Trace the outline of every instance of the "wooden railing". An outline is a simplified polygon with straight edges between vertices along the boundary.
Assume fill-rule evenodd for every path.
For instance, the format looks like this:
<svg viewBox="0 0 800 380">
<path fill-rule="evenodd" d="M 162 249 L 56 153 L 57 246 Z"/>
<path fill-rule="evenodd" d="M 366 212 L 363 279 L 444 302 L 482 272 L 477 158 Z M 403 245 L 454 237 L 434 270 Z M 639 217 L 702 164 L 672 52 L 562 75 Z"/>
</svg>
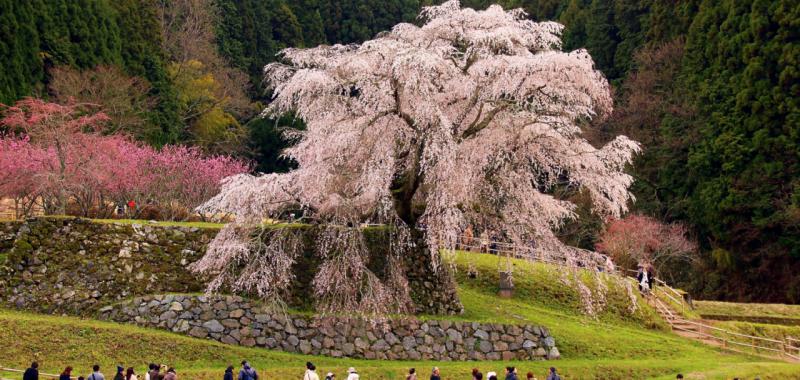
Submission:
<svg viewBox="0 0 800 380">
<path fill-rule="evenodd" d="M 800 339 L 788 338 L 784 341 L 739 333 L 687 319 L 675 312 L 654 294 L 659 292 L 683 311 L 688 304 L 681 293 L 667 284 L 661 278 L 654 278 L 656 285 L 652 290 L 657 309 L 667 315 L 667 321 L 673 329 L 685 331 L 718 341 L 723 349 L 746 354 L 753 354 L 772 357 L 778 356 L 800 362 Z M 567 260 L 557 260 L 546 256 L 534 248 L 528 247 L 520 247 L 512 243 L 492 241 L 474 237 L 463 236 L 457 239 L 456 249 L 460 250 L 492 253 L 509 257 L 526 259 L 556 265 L 565 265 Z M 621 272 L 617 270 L 612 273 L 638 282 L 636 278 L 626 274 L 638 272 L 631 270 Z M 697 326 L 698 330 L 681 327 L 676 321 L 685 324 Z M 590 265 L 586 269 L 595 269 Z M 747 352 L 747 348 L 754 351 Z M 710 331 L 717 333 L 711 335 Z"/>
<path fill-rule="evenodd" d="M 545 254 L 543 250 L 528 246 L 521 246 L 513 243 L 488 240 L 479 237 L 463 236 L 457 236 L 455 249 L 473 252 L 489 253 L 512 258 L 518 258 L 538 262 L 562 266 L 567 266 L 569 261 L 566 257 L 553 256 Z M 573 248 L 585 255 L 577 261 L 577 266 L 586 269 L 596 270 L 602 266 L 605 273 L 605 267 L 597 259 L 603 256 L 594 252 L 578 248 Z M 614 274 L 620 274 L 616 271 L 613 271 Z"/>
<path fill-rule="evenodd" d="M 17 369 L 5 367 L 2 365 L 0 365 L 0 372 L 3 372 L 18 373 L 22 374 L 26 371 L 24 370 Z M 60 375 L 44 373 L 43 372 L 39 372 L 39 377 L 58 379 Z M 0 377 L 0 380 L 10 380 L 3 377 Z M 77 378 L 75 377 L 70 377 L 73 378 Z"/>
<path fill-rule="evenodd" d="M 776 356 L 794 361 L 800 361 L 800 347 L 796 347 L 800 341 L 792 338 L 787 338 L 783 341 L 774 339 L 744 334 L 732 331 L 684 318 L 673 313 L 669 307 L 656 297 L 653 297 L 657 308 L 667 315 L 667 321 L 673 330 L 678 330 L 687 332 L 719 342 L 721 347 L 726 350 L 746 354 L 755 354 L 761 356 L 775 357 Z M 694 326 L 698 329 L 684 328 L 681 324 Z"/>
</svg>

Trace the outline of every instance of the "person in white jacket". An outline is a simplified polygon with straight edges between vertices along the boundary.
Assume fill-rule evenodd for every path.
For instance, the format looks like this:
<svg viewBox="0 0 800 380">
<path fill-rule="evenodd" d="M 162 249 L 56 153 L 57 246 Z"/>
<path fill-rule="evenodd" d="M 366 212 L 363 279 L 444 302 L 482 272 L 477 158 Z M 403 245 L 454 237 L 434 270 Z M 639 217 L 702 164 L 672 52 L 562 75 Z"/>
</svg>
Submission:
<svg viewBox="0 0 800 380">
<path fill-rule="evenodd" d="M 318 374 L 315 372 L 316 368 L 311 362 L 306 362 L 306 367 L 307 369 L 303 378 L 303 380 L 320 380 Z"/>
<path fill-rule="evenodd" d="M 355 368 L 351 367 L 348 370 L 348 376 L 346 380 L 359 380 L 360 378 Z"/>
</svg>

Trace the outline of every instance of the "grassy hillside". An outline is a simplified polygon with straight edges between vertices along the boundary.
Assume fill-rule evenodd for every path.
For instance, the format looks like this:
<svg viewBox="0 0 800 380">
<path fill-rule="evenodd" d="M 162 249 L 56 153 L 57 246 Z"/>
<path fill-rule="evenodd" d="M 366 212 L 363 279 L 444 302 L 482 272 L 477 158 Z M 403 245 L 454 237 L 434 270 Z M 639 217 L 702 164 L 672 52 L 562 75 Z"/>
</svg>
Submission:
<svg viewBox="0 0 800 380">
<path fill-rule="evenodd" d="M 550 365 L 558 366 L 566 379 L 601 378 L 654 378 L 673 379 L 676 373 L 695 374 L 695 378 L 761 377 L 765 379 L 800 379 L 797 366 L 725 353 L 675 336 L 666 331 L 649 308 L 643 305 L 632 317 L 619 311 L 628 306 L 611 279 L 605 278 L 609 291 L 606 310 L 595 318 L 585 317 L 580 312 L 579 296 L 572 286 L 560 279 L 564 276 L 557 267 L 516 261 L 515 296 L 511 299 L 495 298 L 498 258 L 488 255 L 457 254 L 453 258 L 457 271 L 460 295 L 466 309 L 465 314 L 454 319 L 541 324 L 550 328 L 564 359 L 554 362 L 515 362 L 522 372 L 532 371 L 541 379 Z M 445 379 L 465 379 L 473 367 L 498 371 L 509 363 L 491 362 L 470 362 L 454 363 L 373 361 L 314 357 L 223 345 L 215 342 L 190 338 L 166 332 L 110 323 L 66 317 L 45 316 L 0 309 L 0 366 L 23 368 L 32 360 L 38 360 L 46 372 L 54 373 L 68 364 L 81 369 L 81 374 L 96 361 L 109 370 L 118 363 L 133 365 L 141 371 L 148 362 L 162 362 L 176 367 L 182 379 L 219 379 L 226 366 L 248 358 L 269 379 L 301 378 L 305 361 L 314 361 L 323 374 L 332 370 L 341 377 L 347 367 L 356 366 L 364 379 L 400 379 L 408 367 L 415 367 L 425 375 L 434 364 L 442 368 Z M 470 261 L 479 272 L 476 279 L 465 274 Z M 584 272 L 580 276 L 588 281 L 600 281 Z M 17 380 L 20 376 L 3 373 L 2 377 Z"/>
</svg>

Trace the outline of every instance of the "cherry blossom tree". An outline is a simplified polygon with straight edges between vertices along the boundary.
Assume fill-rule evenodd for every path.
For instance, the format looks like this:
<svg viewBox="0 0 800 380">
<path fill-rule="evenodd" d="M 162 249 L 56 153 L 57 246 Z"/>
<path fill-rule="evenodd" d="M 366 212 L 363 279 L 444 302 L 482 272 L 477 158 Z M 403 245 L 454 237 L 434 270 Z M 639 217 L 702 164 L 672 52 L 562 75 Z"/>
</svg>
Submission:
<svg viewBox="0 0 800 380">
<path fill-rule="evenodd" d="M 560 51 L 562 25 L 551 22 L 532 22 L 521 9 L 507 11 L 496 4 L 483 11 L 464 8 L 455 0 L 421 10 L 422 27 L 404 23 L 359 45 L 339 45 L 281 51 L 282 61 L 265 66 L 266 81 L 274 91 L 274 99 L 262 114 L 274 117 L 291 113 L 305 121 L 308 130 L 289 132 L 298 142 L 284 153 L 300 166 L 290 173 L 255 176 L 243 175 L 228 178 L 221 192 L 200 209 L 235 213 L 237 221 L 225 227 L 193 270 L 216 275 L 209 292 L 228 285 L 232 290 L 252 291 L 271 299 L 291 283 L 290 265 L 299 253 L 290 231 L 273 233 L 273 243 L 265 247 L 254 238 L 254 228 L 266 217 L 279 217 L 288 208 L 300 208 L 323 225 L 317 252 L 324 262 L 314 282 L 321 311 L 356 309 L 367 312 L 393 311 L 405 302 L 393 302 L 393 288 L 402 288 L 402 268 L 391 267 L 393 283 L 377 281 L 366 265 L 365 243 L 356 230 L 363 221 L 393 226 L 391 263 L 409 249 L 426 249 L 437 261 L 439 249 L 455 248 L 456 240 L 469 225 L 476 231 L 490 230 L 497 237 L 550 254 L 575 255 L 580 252 L 562 244 L 552 231 L 573 214 L 574 204 L 551 195 L 557 186 L 579 186 L 589 193 L 596 213 L 619 216 L 633 197 L 627 190 L 633 179 L 622 170 L 640 146 L 622 135 L 598 150 L 582 138 L 582 128 L 592 118 L 605 118 L 613 108 L 608 83 L 585 50 Z M 385 298 L 380 302 L 363 301 L 373 296 Z"/>
</svg>

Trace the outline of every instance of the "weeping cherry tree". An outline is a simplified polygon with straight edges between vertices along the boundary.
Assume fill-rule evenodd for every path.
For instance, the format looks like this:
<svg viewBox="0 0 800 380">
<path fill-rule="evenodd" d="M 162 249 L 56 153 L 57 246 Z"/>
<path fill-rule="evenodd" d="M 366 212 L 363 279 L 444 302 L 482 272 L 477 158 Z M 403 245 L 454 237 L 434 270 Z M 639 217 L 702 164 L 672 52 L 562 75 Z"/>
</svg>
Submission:
<svg viewBox="0 0 800 380">
<path fill-rule="evenodd" d="M 319 311 L 403 312 L 409 307 L 408 286 L 399 259 L 411 249 L 425 249 L 438 264 L 440 249 L 451 249 L 468 225 L 476 231 L 488 230 L 514 243 L 574 261 L 581 251 L 563 245 L 552 231 L 574 215 L 575 205 L 552 195 L 556 186 L 574 186 L 590 193 L 595 213 L 618 217 L 633 197 L 627 190 L 633 179 L 622 170 L 639 148 L 637 143 L 621 135 L 598 150 L 582 137 L 582 129 L 591 119 L 607 117 L 613 107 L 608 83 L 585 50 L 561 52 L 561 24 L 550 22 L 532 22 L 521 9 L 507 11 L 496 4 L 483 11 L 464 8 L 455 0 L 423 9 L 419 17 L 422 26 L 403 23 L 359 45 L 339 45 L 281 51 L 281 61 L 265 67 L 265 77 L 275 96 L 263 115 L 273 117 L 291 113 L 304 120 L 308 129 L 289 133 L 298 142 L 284 153 L 298 163 L 298 169 L 285 174 L 239 175 L 227 179 L 220 194 L 201 207 L 203 212 L 226 212 L 237 216 L 213 241 L 204 258 L 193 266 L 193 270 L 214 276 L 208 291 L 226 289 L 255 293 L 267 299 L 278 297 L 292 282 L 291 267 L 302 250 L 302 242 L 295 228 L 259 228 L 265 218 L 284 216 L 287 209 L 301 209 L 319 223 L 321 230 L 315 250 L 322 263 L 313 283 Z M 391 237 L 387 274 L 382 280 L 368 269 L 367 247 L 358 226 L 366 222 L 390 225 Z"/>
</svg>

